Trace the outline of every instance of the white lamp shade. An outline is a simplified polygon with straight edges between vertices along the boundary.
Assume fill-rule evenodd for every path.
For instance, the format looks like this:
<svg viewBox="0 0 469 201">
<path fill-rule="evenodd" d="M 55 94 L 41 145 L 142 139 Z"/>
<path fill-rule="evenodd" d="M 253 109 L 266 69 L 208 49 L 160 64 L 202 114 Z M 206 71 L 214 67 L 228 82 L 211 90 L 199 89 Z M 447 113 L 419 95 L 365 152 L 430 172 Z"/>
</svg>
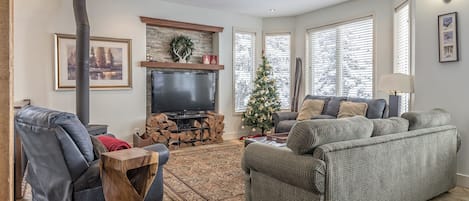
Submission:
<svg viewBox="0 0 469 201">
<path fill-rule="evenodd" d="M 412 93 L 414 92 L 413 81 L 413 77 L 409 75 L 398 73 L 394 73 L 396 74 L 391 74 L 382 76 L 379 83 L 379 89 L 384 92 L 393 93 Z"/>
</svg>

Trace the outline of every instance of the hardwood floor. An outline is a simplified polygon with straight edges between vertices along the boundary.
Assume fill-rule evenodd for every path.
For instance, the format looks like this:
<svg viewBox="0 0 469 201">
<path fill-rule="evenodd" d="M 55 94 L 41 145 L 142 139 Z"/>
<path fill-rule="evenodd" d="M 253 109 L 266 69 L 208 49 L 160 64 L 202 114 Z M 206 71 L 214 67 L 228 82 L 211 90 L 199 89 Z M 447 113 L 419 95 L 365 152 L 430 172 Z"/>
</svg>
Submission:
<svg viewBox="0 0 469 201">
<path fill-rule="evenodd" d="M 457 187 L 451 190 L 447 193 L 441 195 L 436 198 L 435 198 L 430 201 L 469 201 L 469 188 Z"/>
<path fill-rule="evenodd" d="M 456 187 L 448 192 L 430 200 L 431 201 L 469 201 L 469 188 L 460 187 Z M 24 199 L 20 199 L 15 201 L 32 201 L 31 194 L 30 186 L 25 183 L 23 185 L 27 186 L 24 191 L 25 197 L 24 195 Z M 179 200 L 174 200 L 165 194 L 164 200 L 162 201 L 177 201 Z M 235 140 L 231 141 L 226 141 L 222 144 L 236 143 L 239 143 L 239 141 Z M 194 149 L 195 151 L 201 147 L 189 147 L 183 149 L 188 150 Z M 180 150 L 175 150 L 171 152 L 177 152 Z M 216 145 L 205 145 L 208 146 L 218 146 Z"/>
</svg>

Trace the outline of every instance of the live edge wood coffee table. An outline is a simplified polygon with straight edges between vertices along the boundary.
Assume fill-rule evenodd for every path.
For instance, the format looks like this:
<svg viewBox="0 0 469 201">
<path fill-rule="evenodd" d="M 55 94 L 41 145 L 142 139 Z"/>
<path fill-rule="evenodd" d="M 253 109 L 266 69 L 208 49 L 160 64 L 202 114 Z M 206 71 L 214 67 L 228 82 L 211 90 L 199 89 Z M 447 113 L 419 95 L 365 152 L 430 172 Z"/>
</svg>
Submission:
<svg viewBox="0 0 469 201">
<path fill-rule="evenodd" d="M 113 201 L 143 201 L 157 173 L 158 163 L 158 153 L 145 150 L 141 148 L 134 148 L 130 149 L 104 153 L 101 156 L 100 169 L 104 195 L 106 200 Z M 132 183 L 128 177 L 128 170 L 132 179 Z"/>
</svg>

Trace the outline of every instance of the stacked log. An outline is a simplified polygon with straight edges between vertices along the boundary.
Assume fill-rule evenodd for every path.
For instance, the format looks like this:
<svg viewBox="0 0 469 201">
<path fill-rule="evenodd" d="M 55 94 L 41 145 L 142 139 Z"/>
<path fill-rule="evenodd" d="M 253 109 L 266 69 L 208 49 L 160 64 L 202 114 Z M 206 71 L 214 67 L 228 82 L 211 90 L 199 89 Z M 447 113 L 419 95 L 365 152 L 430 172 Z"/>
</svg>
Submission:
<svg viewBox="0 0 469 201">
<path fill-rule="evenodd" d="M 209 112 L 206 118 L 200 119 L 203 121 L 193 120 L 191 122 L 191 129 L 179 131 L 175 122 L 168 119 L 168 117 L 164 114 L 160 114 L 149 117 L 146 124 L 146 133 L 137 139 L 140 136 L 134 136 L 134 146 L 140 147 L 149 145 L 151 143 L 158 143 L 165 144 L 168 148 L 173 149 L 190 146 L 195 146 L 204 144 L 219 143 L 224 141 L 222 137 L 224 128 L 224 116 L 220 114 Z"/>
<path fill-rule="evenodd" d="M 209 140 L 216 143 L 220 143 L 223 142 L 223 138 L 222 138 L 224 127 L 224 122 L 223 124 L 224 118 L 224 116 L 223 115 L 211 112 L 208 113 L 208 118 L 205 120 L 209 126 L 210 130 L 209 136 Z"/>
</svg>

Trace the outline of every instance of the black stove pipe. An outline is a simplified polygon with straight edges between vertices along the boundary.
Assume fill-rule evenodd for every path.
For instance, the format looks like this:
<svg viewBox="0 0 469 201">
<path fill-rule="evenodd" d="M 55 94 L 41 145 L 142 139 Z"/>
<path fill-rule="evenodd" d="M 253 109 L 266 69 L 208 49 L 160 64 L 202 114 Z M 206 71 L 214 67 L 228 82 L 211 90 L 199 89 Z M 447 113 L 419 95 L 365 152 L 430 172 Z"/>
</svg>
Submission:
<svg viewBox="0 0 469 201">
<path fill-rule="evenodd" d="M 73 4 L 76 26 L 76 63 L 77 67 L 76 86 L 76 112 L 78 117 L 82 123 L 87 127 L 89 123 L 89 70 L 90 32 L 90 28 L 87 13 L 86 4 L 86 0 L 73 0 Z"/>
</svg>

